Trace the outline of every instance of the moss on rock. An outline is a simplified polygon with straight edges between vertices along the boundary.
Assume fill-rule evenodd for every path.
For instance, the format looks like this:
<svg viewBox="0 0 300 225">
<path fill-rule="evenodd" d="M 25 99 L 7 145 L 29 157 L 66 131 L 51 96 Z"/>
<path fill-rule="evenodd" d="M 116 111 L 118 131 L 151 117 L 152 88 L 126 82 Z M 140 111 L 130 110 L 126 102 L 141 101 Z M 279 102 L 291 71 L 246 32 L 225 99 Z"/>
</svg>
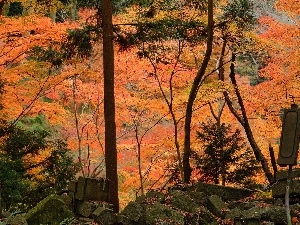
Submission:
<svg viewBox="0 0 300 225">
<path fill-rule="evenodd" d="M 36 206 L 27 213 L 25 217 L 28 224 L 33 225 L 47 224 L 48 225 L 57 225 L 61 224 L 61 222 L 69 218 L 75 217 L 74 216 L 74 215 L 67 207 L 65 203 L 59 196 L 55 195 L 50 195 L 37 204 Z"/>
<path fill-rule="evenodd" d="M 164 221 L 169 223 L 166 224 L 183 225 L 185 224 L 184 216 L 179 212 L 165 205 L 158 203 L 156 203 L 152 205 L 148 205 L 146 208 L 146 225 L 163 224 L 160 222 Z"/>
</svg>

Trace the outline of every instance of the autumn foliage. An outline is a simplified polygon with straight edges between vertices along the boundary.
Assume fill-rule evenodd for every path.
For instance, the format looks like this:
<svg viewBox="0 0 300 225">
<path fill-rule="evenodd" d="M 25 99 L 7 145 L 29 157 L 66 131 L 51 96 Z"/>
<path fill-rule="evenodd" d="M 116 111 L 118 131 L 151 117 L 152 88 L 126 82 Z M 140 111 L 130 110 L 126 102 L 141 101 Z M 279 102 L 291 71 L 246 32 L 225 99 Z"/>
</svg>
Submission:
<svg viewBox="0 0 300 225">
<path fill-rule="evenodd" d="M 93 50 L 89 56 L 82 57 L 76 56 L 66 57 L 63 51 L 71 30 L 83 28 L 85 23 L 95 24 L 95 10 L 81 9 L 77 21 L 67 21 L 56 23 L 42 14 L 32 14 L 25 16 L 14 17 L 0 16 L 0 77 L 3 88 L 1 99 L 0 119 L 6 122 L 11 128 L 24 118 L 43 115 L 59 139 L 66 141 L 76 160 L 81 163 L 80 173 L 90 177 L 104 176 L 104 151 L 103 66 L 101 41 L 91 40 Z M 189 93 L 194 78 L 204 57 L 206 32 L 202 27 L 203 38 L 192 42 L 174 38 L 162 39 L 158 37 L 154 42 L 137 40 L 138 44 L 127 43 L 125 47 L 120 41 L 126 41 L 130 34 L 137 34 L 140 28 L 134 25 L 140 15 L 147 13 L 145 8 L 134 5 L 114 17 L 116 26 L 115 49 L 115 90 L 119 188 L 120 199 L 123 204 L 150 189 L 164 188 L 180 179 L 174 179 L 174 173 L 180 174 L 178 158 L 183 152 L 184 130 L 184 120 Z M 234 95 L 234 88 L 229 80 L 231 53 L 235 52 L 238 57 L 235 63 L 237 83 L 242 96 L 249 121 L 255 140 L 270 164 L 268 148 L 271 143 L 277 154 L 281 129 L 280 110 L 289 106 L 292 101 L 299 102 L 299 37 L 298 20 L 294 15 L 299 11 L 297 4 L 288 4 L 289 1 L 278 1 L 276 5 L 277 9 L 289 12 L 294 23 L 288 24 L 267 16 L 260 17 L 255 28 L 241 31 L 238 23 L 231 23 L 222 28 L 221 9 L 228 1 L 220 1 L 220 5 L 215 9 L 216 26 L 214 33 L 211 57 L 208 63 L 206 72 L 199 88 L 193 107 L 193 115 L 191 125 L 191 149 L 199 155 L 203 153 L 203 144 L 197 140 L 197 132 L 202 124 L 214 118 L 212 111 L 218 111 L 224 98 L 224 92 L 228 93 L 231 97 L 233 107 L 241 114 L 237 99 Z M 153 23 L 167 17 L 191 19 L 186 17 L 192 12 L 198 23 L 206 27 L 206 14 L 188 7 L 181 11 L 158 10 L 152 17 L 147 17 L 141 22 Z M 220 120 L 225 124 L 230 124 L 233 130 L 239 129 L 244 130 L 226 105 L 221 113 Z M 189 27 L 185 38 L 191 38 L 200 31 Z M 266 180 L 264 174 L 256 175 L 256 182 L 263 184 Z M 191 181 L 197 181 L 200 176 L 194 170 Z M 192 160 L 191 165 L 193 169 L 197 168 L 196 162 Z M 250 85 L 250 80 L 258 80 L 254 85 Z M 246 142 L 244 150 L 251 146 Z M 223 66 L 219 67 L 220 58 Z M 41 12 L 47 8 L 39 8 Z M 241 135 L 247 137 L 242 130 Z M 136 40 L 141 37 L 135 36 Z M 222 52 L 223 43 L 225 47 Z"/>
</svg>

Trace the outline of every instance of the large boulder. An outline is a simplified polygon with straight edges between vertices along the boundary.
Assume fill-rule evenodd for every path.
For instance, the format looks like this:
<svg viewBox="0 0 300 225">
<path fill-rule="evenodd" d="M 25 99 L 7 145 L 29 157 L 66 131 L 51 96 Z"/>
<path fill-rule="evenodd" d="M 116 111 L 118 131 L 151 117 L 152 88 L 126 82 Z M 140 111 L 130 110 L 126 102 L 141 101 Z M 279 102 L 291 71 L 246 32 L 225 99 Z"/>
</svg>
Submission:
<svg viewBox="0 0 300 225">
<path fill-rule="evenodd" d="M 7 220 L 5 224 L 10 225 L 28 225 L 27 221 L 26 220 L 24 215 L 20 214 L 14 214 L 7 218 Z M 0 224 L 2 224 L 1 222 Z"/>
<path fill-rule="evenodd" d="M 209 196 L 212 195 L 217 195 L 221 197 L 222 199 L 227 200 L 238 200 L 251 196 L 255 191 L 247 189 L 218 185 L 200 182 L 196 184 L 196 191 L 200 192 L 204 192 L 205 194 Z"/>
<path fill-rule="evenodd" d="M 104 225 L 112 225 L 116 223 L 117 221 L 117 217 L 113 210 L 108 208 L 102 207 L 104 206 L 99 206 L 93 213 L 92 215 L 94 220 L 98 223 Z"/>
<path fill-rule="evenodd" d="M 144 195 L 137 197 L 136 202 L 141 203 L 155 203 L 153 202 L 164 203 L 165 201 L 165 197 L 164 193 L 157 191 L 152 190 L 148 192 L 147 191 L 146 195 Z"/>
<path fill-rule="evenodd" d="M 79 177 L 77 183 L 72 183 L 72 185 L 69 185 L 70 192 L 72 192 L 77 200 L 86 201 L 92 200 L 93 201 L 108 201 L 109 184 L 109 180 L 105 178 L 98 178 L 100 179 L 85 177 Z"/>
<path fill-rule="evenodd" d="M 136 223 L 142 223 L 144 220 L 144 209 L 141 204 L 137 202 L 131 201 L 131 203 L 130 201 L 126 207 L 125 207 L 123 211 L 121 211 L 119 215 L 124 216 L 130 220 Z"/>
<path fill-rule="evenodd" d="M 208 197 L 205 193 L 201 192 L 193 191 L 189 191 L 185 193 L 187 194 L 187 195 L 194 200 L 195 203 L 201 206 L 205 206 L 206 208 L 208 201 Z"/>
<path fill-rule="evenodd" d="M 65 203 L 59 196 L 55 195 L 50 195 L 37 204 L 34 208 L 29 211 L 28 212 L 25 217 L 28 224 L 33 225 L 47 224 L 48 225 L 60 225 L 62 222 L 74 217 L 74 215 L 67 207 Z"/>
<path fill-rule="evenodd" d="M 208 209 L 215 215 L 221 218 L 225 218 L 226 212 L 230 211 L 229 210 L 225 202 L 223 202 L 221 198 L 219 196 L 215 195 L 212 195 L 208 197 Z"/>
<path fill-rule="evenodd" d="M 162 224 L 175 225 L 184 225 L 185 223 L 185 219 L 183 214 L 170 207 L 169 206 L 158 203 L 154 203 L 154 204 L 146 206 L 146 219 L 145 224 L 150 225 Z"/>
<path fill-rule="evenodd" d="M 261 215 L 262 220 L 270 221 L 274 223 L 276 225 L 287 224 L 286 221 L 286 212 L 284 207 L 276 206 L 271 206 L 266 208 L 265 209 L 265 210 Z"/>
<path fill-rule="evenodd" d="M 79 201 L 78 199 L 76 206 L 76 213 L 84 217 L 88 217 L 87 218 L 91 217 L 93 212 L 96 208 L 96 206 L 93 202 L 87 201 Z"/>
<path fill-rule="evenodd" d="M 195 213 L 198 210 L 199 206 L 191 197 L 184 192 L 179 190 L 175 190 L 170 192 L 168 197 L 170 204 L 170 205 L 183 211 L 191 213 Z"/>
</svg>

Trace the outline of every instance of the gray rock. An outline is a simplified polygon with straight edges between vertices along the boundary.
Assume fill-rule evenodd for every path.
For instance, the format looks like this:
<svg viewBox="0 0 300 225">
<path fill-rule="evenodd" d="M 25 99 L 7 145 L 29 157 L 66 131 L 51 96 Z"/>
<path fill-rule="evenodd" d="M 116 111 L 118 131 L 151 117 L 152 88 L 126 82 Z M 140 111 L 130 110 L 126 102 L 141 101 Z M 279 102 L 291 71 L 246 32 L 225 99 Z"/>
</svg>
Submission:
<svg viewBox="0 0 300 225">
<path fill-rule="evenodd" d="M 200 207 L 198 212 L 199 216 L 199 223 L 197 224 L 202 225 L 219 225 L 218 221 L 217 221 L 215 216 L 204 207 Z"/>
<path fill-rule="evenodd" d="M 265 208 L 266 210 L 261 216 L 263 217 L 261 218 L 267 221 L 274 222 L 274 223 L 279 225 L 280 224 L 286 224 L 286 212 L 284 207 L 275 206 L 272 206 Z"/>
<path fill-rule="evenodd" d="M 226 204 L 226 203 L 222 201 L 222 200 L 219 196 L 215 195 L 212 195 L 208 197 L 208 209 L 215 215 L 221 218 L 225 218 L 226 213 L 230 210 L 229 209 Z"/>
<path fill-rule="evenodd" d="M 234 208 L 230 210 L 231 211 L 226 212 L 225 217 L 225 219 L 229 219 L 233 221 L 235 217 L 236 218 L 240 218 L 242 215 L 241 210 L 238 208 Z"/>
<path fill-rule="evenodd" d="M 195 203 L 199 205 L 199 206 L 203 206 L 207 207 L 208 199 L 207 195 L 205 193 L 201 192 L 194 191 L 191 191 L 187 192 L 187 195 L 193 199 Z"/>
<path fill-rule="evenodd" d="M 183 211 L 191 213 L 195 213 L 198 210 L 199 206 L 191 197 L 184 192 L 179 190 L 174 190 L 169 193 L 169 197 L 170 203 L 172 206 L 177 208 Z"/>
<path fill-rule="evenodd" d="M 61 222 L 74 217 L 74 214 L 69 210 L 65 204 L 65 203 L 59 196 L 55 195 L 50 195 L 37 204 L 36 206 L 27 213 L 25 217 L 27 221 L 28 224 L 33 225 L 47 224 L 48 225 L 59 225 Z"/>
<path fill-rule="evenodd" d="M 87 218 L 91 217 L 93 212 L 96 208 L 96 206 L 92 203 L 94 202 L 82 201 L 77 201 L 76 208 L 76 213 L 77 213 L 82 216 Z"/>
<path fill-rule="evenodd" d="M 144 213 L 144 209 L 139 203 L 131 201 L 132 202 L 129 202 L 127 206 L 126 206 L 122 212 L 120 212 L 120 215 L 126 216 L 128 218 L 132 221 L 137 222 L 141 222 L 141 221 L 143 218 Z"/>
<path fill-rule="evenodd" d="M 238 188 L 226 186 L 211 184 L 200 182 L 196 184 L 198 193 L 199 192 L 203 192 L 207 195 L 217 195 L 221 197 L 225 200 L 238 200 L 251 196 L 255 191 L 247 189 Z"/>
<path fill-rule="evenodd" d="M 95 221 L 100 224 L 105 225 L 112 225 L 116 223 L 117 219 L 116 215 L 113 210 L 100 206 L 93 212 L 92 216 Z"/>
<path fill-rule="evenodd" d="M 76 188 L 75 198 L 82 201 L 87 200 L 104 201 L 108 201 L 108 199 L 109 181 L 107 179 L 103 178 L 99 179 L 84 177 L 79 177 L 78 180 Z"/>
<path fill-rule="evenodd" d="M 242 218 L 246 219 L 257 218 L 261 218 L 263 213 L 264 215 L 267 211 L 267 208 L 258 207 L 254 207 L 252 208 L 251 208 L 247 210 L 243 210 L 242 213 Z"/>
<path fill-rule="evenodd" d="M 184 215 L 177 211 L 165 205 L 159 203 L 155 203 L 152 205 L 147 205 L 146 208 L 146 219 L 145 224 L 149 225 L 164 224 L 184 225 L 185 223 Z"/>
<path fill-rule="evenodd" d="M 164 193 L 156 191 L 150 191 L 144 195 L 137 197 L 136 202 L 141 203 L 155 203 L 153 202 L 164 203 L 165 201 L 165 197 Z"/>
<path fill-rule="evenodd" d="M 132 225 L 133 224 L 131 220 L 127 217 L 123 215 L 119 215 L 121 214 L 117 215 L 117 220 L 118 224 L 127 225 Z"/>
<path fill-rule="evenodd" d="M 277 172 L 276 177 L 277 180 L 286 180 L 288 175 L 288 170 L 281 170 Z M 292 178 L 299 177 L 300 177 L 300 168 L 294 168 L 292 171 Z"/>
<path fill-rule="evenodd" d="M 284 198 L 286 190 L 287 181 L 285 180 L 278 180 L 272 187 L 272 197 L 275 198 Z M 291 180 L 290 185 L 289 194 L 290 192 L 290 197 L 300 197 L 300 180 Z"/>
<path fill-rule="evenodd" d="M 11 216 L 7 218 L 6 224 L 9 225 L 28 225 L 28 224 L 25 218 L 25 215 L 19 214 L 14 214 L 16 215 L 11 215 Z"/>
</svg>

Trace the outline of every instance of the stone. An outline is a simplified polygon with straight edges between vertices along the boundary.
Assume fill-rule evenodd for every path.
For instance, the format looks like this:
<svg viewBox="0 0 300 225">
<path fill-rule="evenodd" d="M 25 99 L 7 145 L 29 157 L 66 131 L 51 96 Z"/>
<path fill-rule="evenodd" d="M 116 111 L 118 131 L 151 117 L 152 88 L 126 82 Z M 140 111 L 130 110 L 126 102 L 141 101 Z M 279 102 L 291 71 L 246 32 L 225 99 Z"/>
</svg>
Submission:
<svg viewBox="0 0 300 225">
<path fill-rule="evenodd" d="M 152 191 L 147 192 L 146 195 L 142 195 L 137 197 L 136 202 L 141 203 L 155 203 L 153 202 L 164 203 L 165 201 L 165 197 L 164 193 L 156 191 L 150 190 Z"/>
<path fill-rule="evenodd" d="M 199 223 L 200 218 L 198 213 L 185 213 L 185 225 L 198 225 Z"/>
<path fill-rule="evenodd" d="M 144 213 L 144 209 L 139 203 L 132 201 L 127 204 L 127 206 L 122 210 L 119 215 L 127 216 L 126 217 L 130 220 L 137 223 L 142 221 Z"/>
<path fill-rule="evenodd" d="M 26 220 L 24 215 L 20 214 L 14 214 L 16 215 L 11 215 L 11 216 L 7 218 L 6 224 L 9 225 L 28 225 L 27 221 Z"/>
<path fill-rule="evenodd" d="M 242 216 L 244 219 L 257 218 L 261 218 L 262 214 L 266 213 L 267 209 L 264 207 L 265 208 L 259 207 L 254 207 L 252 208 L 251 208 L 247 210 L 243 210 L 242 212 Z"/>
<path fill-rule="evenodd" d="M 116 223 L 117 219 L 116 215 L 113 210 L 100 206 L 99 207 L 98 206 L 94 212 L 93 212 L 92 216 L 95 221 L 100 224 L 105 225 L 112 225 Z"/>
<path fill-rule="evenodd" d="M 117 222 L 118 224 L 127 225 L 132 225 L 132 224 L 131 220 L 127 217 L 123 215 L 118 214 L 117 217 Z"/>
<path fill-rule="evenodd" d="M 191 213 L 195 213 L 199 207 L 199 205 L 195 203 L 193 199 L 188 196 L 185 192 L 178 190 L 174 190 L 169 193 L 170 206 L 171 205 L 183 211 Z"/>
<path fill-rule="evenodd" d="M 73 199 L 70 195 L 66 194 L 62 194 L 61 196 L 60 194 L 60 197 L 65 203 L 69 210 L 73 211 L 74 209 L 73 203 Z"/>
<path fill-rule="evenodd" d="M 184 225 L 185 223 L 184 215 L 172 208 L 162 204 L 158 203 L 154 203 L 154 204 L 146 206 L 146 219 L 145 224 L 150 225 L 162 224 L 177 225 Z M 164 223 L 161 222 L 165 221 L 164 222 Z"/>
<path fill-rule="evenodd" d="M 156 201 L 160 203 L 164 203 L 165 199 L 165 197 L 164 193 L 156 191 L 150 190 L 152 191 L 147 192 L 146 194 L 146 198 L 151 198 L 151 199 Z"/>
<path fill-rule="evenodd" d="M 94 202 L 82 201 L 77 201 L 76 208 L 76 213 L 77 213 L 82 216 L 87 218 L 91 217 L 93 212 L 96 208 L 93 203 Z"/>
<path fill-rule="evenodd" d="M 95 201 L 108 201 L 109 182 L 107 179 L 103 178 L 99 179 L 93 178 L 83 177 L 79 177 L 78 179 L 75 197 L 77 200 L 86 201 L 90 201 L 88 200 Z"/>
<path fill-rule="evenodd" d="M 226 203 L 222 201 L 222 200 L 219 196 L 215 195 L 212 195 L 208 197 L 208 209 L 215 215 L 221 218 L 225 218 L 226 213 L 230 210 L 229 209 L 226 204 Z"/>
<path fill-rule="evenodd" d="M 84 177 L 79 177 L 77 182 L 77 186 L 75 194 L 75 199 L 83 201 L 85 196 L 85 190 L 86 182 Z"/>
<path fill-rule="evenodd" d="M 284 198 L 285 196 L 287 181 L 285 180 L 280 180 L 273 184 L 272 189 L 272 197 L 275 198 Z M 291 180 L 290 185 L 289 193 L 292 201 L 292 198 L 298 198 L 300 204 L 300 180 Z"/>
<path fill-rule="evenodd" d="M 104 201 L 108 202 L 109 185 L 109 181 L 105 178 L 97 178 L 99 179 L 91 178 L 86 178 L 85 196 L 85 200 Z"/>
<path fill-rule="evenodd" d="M 247 225 L 260 225 L 260 219 L 258 218 L 250 218 L 245 221 Z"/>
<path fill-rule="evenodd" d="M 231 209 L 230 211 L 226 212 L 225 217 L 225 219 L 229 219 L 233 221 L 235 217 L 236 218 L 240 218 L 241 216 L 241 211 L 240 209 L 236 207 L 236 208 Z"/>
<path fill-rule="evenodd" d="M 232 187 L 219 185 L 211 184 L 200 182 L 199 181 L 196 185 L 197 187 L 196 191 L 200 192 L 204 192 L 207 195 L 216 195 L 221 196 L 223 200 L 238 200 L 251 196 L 255 191 L 247 189 L 239 188 Z"/>
<path fill-rule="evenodd" d="M 78 182 L 73 180 L 74 181 L 70 181 L 68 186 L 68 190 L 71 192 L 76 193 L 77 192 L 77 188 Z"/>
<path fill-rule="evenodd" d="M 219 223 L 216 219 L 215 216 L 204 207 L 200 207 L 197 213 L 198 213 L 199 217 L 199 219 L 198 224 L 201 225 L 219 225 Z"/>
<path fill-rule="evenodd" d="M 47 224 L 48 225 L 60 225 L 61 223 L 62 222 L 66 220 L 74 217 L 74 214 L 69 210 L 65 204 L 65 203 L 59 196 L 55 195 L 50 195 L 37 204 L 33 209 L 29 210 L 25 217 L 28 224 L 33 225 Z"/>
<path fill-rule="evenodd" d="M 202 192 L 192 191 L 191 192 L 187 192 L 187 195 L 193 199 L 195 203 L 201 206 L 203 206 L 207 207 L 208 198 L 206 194 Z"/>
<path fill-rule="evenodd" d="M 265 212 L 263 212 L 261 216 L 262 218 L 263 219 L 267 221 L 274 222 L 274 223 L 279 225 L 282 224 L 286 224 L 286 212 L 284 207 L 275 206 L 272 206 L 265 208 Z"/>
<path fill-rule="evenodd" d="M 277 172 L 276 175 L 276 180 L 286 180 L 288 175 L 288 170 L 281 170 Z M 292 171 L 292 178 L 300 177 L 300 168 L 294 168 Z"/>
<path fill-rule="evenodd" d="M 94 223 L 94 220 L 92 218 L 80 217 L 78 219 L 80 225 L 90 225 Z"/>
</svg>

